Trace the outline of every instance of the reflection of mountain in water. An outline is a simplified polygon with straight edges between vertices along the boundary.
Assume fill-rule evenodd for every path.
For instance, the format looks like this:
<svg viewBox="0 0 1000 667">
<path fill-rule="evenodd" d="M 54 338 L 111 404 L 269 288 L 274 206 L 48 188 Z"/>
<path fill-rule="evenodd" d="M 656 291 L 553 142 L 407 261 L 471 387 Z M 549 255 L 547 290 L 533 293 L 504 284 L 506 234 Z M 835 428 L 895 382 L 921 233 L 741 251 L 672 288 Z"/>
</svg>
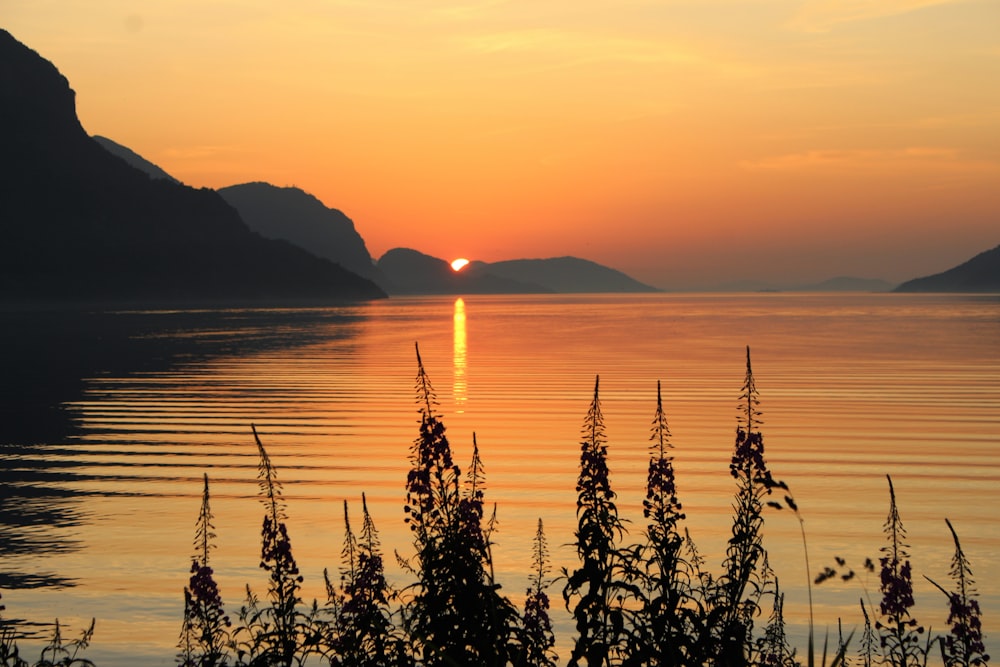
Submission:
<svg viewBox="0 0 1000 667">
<path fill-rule="evenodd" d="M 81 435 L 82 426 L 68 406 L 83 399 L 90 379 L 106 377 L 125 377 L 164 372 L 185 364 L 227 355 L 247 355 L 270 349 L 280 349 L 350 335 L 358 316 L 336 309 L 248 309 L 238 310 L 98 312 L 82 311 L 0 311 L 0 347 L 5 359 L 5 381 L 0 384 L 0 526 L 0 554 L 6 563 L 0 575 L 0 589 L 72 586 L 74 581 L 45 570 L 44 556 L 82 547 L 75 537 L 75 527 L 87 521 L 86 499 L 94 493 L 77 490 L 91 486 L 85 482 L 122 475 L 118 473 L 104 474 L 78 450 L 61 445 Z M 118 467 L 140 466 L 144 463 L 117 462 Z"/>
<path fill-rule="evenodd" d="M 81 510 L 77 493 L 71 490 L 52 486 L 53 482 L 70 479 L 73 475 L 57 470 L 48 470 L 42 461 L 36 458 L 33 450 L 5 445 L 0 454 L 0 496 L 4 497 L 0 509 L 0 555 L 5 559 L 5 567 L 0 573 L 0 588 L 14 589 L 73 586 L 74 581 L 50 572 L 39 571 L 35 565 L 39 556 L 76 549 L 80 545 L 72 536 L 72 530 L 81 520 Z M 18 572 L 21 561 L 31 565 L 32 572 Z"/>
</svg>

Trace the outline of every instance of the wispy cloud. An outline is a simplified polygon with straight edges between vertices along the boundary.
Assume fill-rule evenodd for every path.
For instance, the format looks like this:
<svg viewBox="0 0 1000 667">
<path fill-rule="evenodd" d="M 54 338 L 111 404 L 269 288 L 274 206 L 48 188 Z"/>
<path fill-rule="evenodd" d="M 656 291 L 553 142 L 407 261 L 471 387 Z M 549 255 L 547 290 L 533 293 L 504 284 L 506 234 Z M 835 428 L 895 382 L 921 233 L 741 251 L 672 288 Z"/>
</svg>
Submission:
<svg viewBox="0 0 1000 667">
<path fill-rule="evenodd" d="M 162 154 L 166 157 L 173 160 L 201 160 L 207 158 L 214 158 L 231 154 L 235 151 L 232 146 L 212 145 L 199 145 L 195 146 L 181 146 L 169 147 L 163 150 Z"/>
<path fill-rule="evenodd" d="M 921 169 L 931 169 L 955 172 L 1000 172 L 1000 163 L 967 156 L 957 149 L 944 147 L 916 147 L 898 149 L 821 149 L 761 158 L 757 160 L 745 161 L 741 164 L 745 169 L 765 171 L 848 170 L 894 173 L 890 170 Z"/>
<path fill-rule="evenodd" d="M 551 54 L 577 63 L 601 61 L 615 61 L 637 63 L 678 63 L 695 64 L 703 62 L 704 58 L 694 51 L 675 44 L 615 36 L 588 34 L 553 28 L 534 28 L 486 33 L 462 38 L 468 48 L 485 53 L 510 52 L 520 52 L 536 54 Z"/>
<path fill-rule="evenodd" d="M 807 32 L 826 32 L 841 24 L 876 19 L 908 13 L 932 6 L 964 3 L 969 0 L 809 0 L 802 5 L 794 17 L 787 24 L 791 29 Z"/>
<path fill-rule="evenodd" d="M 806 32 L 826 32 L 840 24 L 877 19 L 903 14 L 938 5 L 962 4 L 969 0 L 810 0 L 803 4 L 788 23 L 789 28 Z"/>
</svg>

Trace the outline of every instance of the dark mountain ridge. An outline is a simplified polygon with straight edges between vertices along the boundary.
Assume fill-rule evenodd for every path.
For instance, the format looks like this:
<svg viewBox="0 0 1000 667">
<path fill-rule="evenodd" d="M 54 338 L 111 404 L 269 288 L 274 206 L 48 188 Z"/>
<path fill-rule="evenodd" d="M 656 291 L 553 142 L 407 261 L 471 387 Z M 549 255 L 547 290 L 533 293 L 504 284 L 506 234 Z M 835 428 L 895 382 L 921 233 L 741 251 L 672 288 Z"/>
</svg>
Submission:
<svg viewBox="0 0 1000 667">
<path fill-rule="evenodd" d="M 543 259 L 523 259 L 509 260 L 491 263 L 476 263 L 471 269 L 477 273 L 482 272 L 502 278 L 535 284 L 557 293 L 632 293 L 657 292 L 661 290 L 635 280 L 622 272 L 585 259 L 568 256 Z"/>
<path fill-rule="evenodd" d="M 265 239 L 249 230 L 234 209 L 213 190 L 192 188 L 162 179 L 153 179 L 106 150 L 85 133 L 76 115 L 74 92 L 56 67 L 0 29 L 0 235 L 0 293 L 6 301 L 198 301 L 313 300 L 334 301 L 383 297 L 376 284 L 287 243 Z"/>
<path fill-rule="evenodd" d="M 106 137 L 95 135 L 91 138 L 109 152 L 123 159 L 127 164 L 144 172 L 152 179 L 161 179 L 179 183 L 181 182 L 169 174 L 157 165 L 147 160 L 143 157 L 129 148 L 114 141 Z"/>
<path fill-rule="evenodd" d="M 454 271 L 447 261 L 406 248 L 395 248 L 384 254 L 376 263 L 385 280 L 383 285 L 390 294 L 502 294 L 567 293 L 654 292 L 659 290 L 634 280 L 621 272 L 590 261 L 572 257 L 512 260 L 490 263 L 475 261 L 460 271 Z"/>
<path fill-rule="evenodd" d="M 389 251 L 376 263 L 372 259 L 352 220 L 339 210 L 328 207 L 317 198 L 295 187 L 280 187 L 264 182 L 253 182 L 220 188 L 218 192 L 239 214 L 248 227 L 266 238 L 285 240 L 313 254 L 339 264 L 353 272 L 371 279 L 391 294 L 516 293 L 566 293 L 651 292 L 660 290 L 639 282 L 619 271 L 588 260 L 568 256 L 544 259 L 520 259 L 489 263 L 475 261 L 466 269 L 456 274 L 444 260 L 408 248 L 396 248 Z M 154 179 L 176 180 L 159 167 L 128 148 L 109 139 L 94 137 L 105 148 Z"/>
<path fill-rule="evenodd" d="M 379 276 L 364 240 L 355 228 L 354 222 L 339 210 L 328 207 L 315 197 L 298 188 L 275 186 L 261 181 L 220 188 L 218 192 L 240 215 L 249 228 L 266 238 L 286 240 L 318 256 L 339 264 L 353 272 L 378 282 Z"/>
<path fill-rule="evenodd" d="M 477 273 L 466 270 L 455 272 L 446 261 L 409 248 L 396 248 L 386 252 L 377 262 L 377 266 L 383 277 L 383 287 L 392 295 L 443 294 L 496 294 L 547 293 L 552 291 L 541 286 L 500 277 L 486 273 Z"/>
<path fill-rule="evenodd" d="M 900 292 L 1000 292 L 1000 245 L 994 248 L 983 252 L 960 265 L 940 273 L 918 278 L 902 283 L 893 291 Z"/>
</svg>

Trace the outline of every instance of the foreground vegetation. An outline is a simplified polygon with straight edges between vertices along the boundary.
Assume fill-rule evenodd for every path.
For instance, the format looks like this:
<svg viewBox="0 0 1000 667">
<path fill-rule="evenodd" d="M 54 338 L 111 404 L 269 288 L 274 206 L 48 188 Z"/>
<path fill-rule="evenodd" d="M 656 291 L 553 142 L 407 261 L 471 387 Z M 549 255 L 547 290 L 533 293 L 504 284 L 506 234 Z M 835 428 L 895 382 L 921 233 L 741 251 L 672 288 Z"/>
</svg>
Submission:
<svg viewBox="0 0 1000 667">
<path fill-rule="evenodd" d="M 920 667 L 938 656 L 947 667 L 988 665 L 971 566 L 950 523 L 955 548 L 948 587 L 936 583 L 947 603 L 948 634 L 932 636 L 913 616 L 913 572 L 891 478 L 885 540 L 879 559 L 864 566 L 879 573 L 881 600 L 876 604 L 860 600 L 859 630 L 838 637 L 837 646 L 816 651 L 811 634 L 802 656 L 788 645 L 783 614 L 784 597 L 769 563 L 762 535 L 765 507 L 786 508 L 802 518 L 787 484 L 774 478 L 766 463 L 758 397 L 747 350 L 746 375 L 739 399 L 740 416 L 730 468 L 735 487 L 731 533 L 720 571 L 712 573 L 683 526 L 684 517 L 675 482 L 670 431 L 658 390 L 651 432 L 643 527 L 638 540 L 629 542 L 610 479 L 598 381 L 583 423 L 577 491 L 576 567 L 552 576 L 542 519 L 535 534 L 530 582 L 522 609 L 518 609 L 495 580 L 491 548 L 497 510 L 487 511 L 484 470 L 473 435 L 473 457 L 465 473 L 455 464 L 431 384 L 417 351 L 416 395 L 421 418 L 419 434 L 411 449 L 404 513 L 414 540 L 411 557 L 395 556 L 412 583 L 399 589 L 387 584 L 378 533 L 362 495 L 360 532 L 352 530 L 349 509 L 344 503 L 345 535 L 338 577 L 324 572 L 327 599 L 306 604 L 299 594 L 303 580 L 293 556 L 282 489 L 277 473 L 255 429 L 263 517 L 260 566 L 267 574 L 267 591 L 259 597 L 249 586 L 235 619 L 227 613 L 210 564 L 214 536 L 207 474 L 197 523 L 177 661 L 183 667 L 330 665 L 348 667 L 554 666 L 559 662 L 550 615 L 549 589 L 561 585 L 562 603 L 572 615 L 575 630 L 567 665 L 593 667 L 646 665 L 742 667 L 803 665 Z M 93 664 L 77 654 L 89 642 L 93 626 L 78 640 L 63 643 L 57 623 L 54 637 L 34 666 Z M 7 623 L 0 633 L 0 666 L 29 666 L 18 654 L 16 628 Z M 811 584 L 855 575 L 839 558 L 836 567 L 825 567 Z"/>
</svg>

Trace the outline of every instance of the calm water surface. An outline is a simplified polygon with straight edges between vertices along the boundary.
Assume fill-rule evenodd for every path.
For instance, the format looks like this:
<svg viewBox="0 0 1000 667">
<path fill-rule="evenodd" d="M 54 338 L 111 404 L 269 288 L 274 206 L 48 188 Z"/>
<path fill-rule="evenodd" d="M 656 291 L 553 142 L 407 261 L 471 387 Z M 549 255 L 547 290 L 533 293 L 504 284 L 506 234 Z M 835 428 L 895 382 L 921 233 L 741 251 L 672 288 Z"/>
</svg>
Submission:
<svg viewBox="0 0 1000 667">
<path fill-rule="evenodd" d="M 728 535 L 733 484 L 728 470 L 748 344 L 761 397 L 767 457 L 775 476 L 788 482 L 805 519 L 813 575 L 837 555 L 855 564 L 878 556 L 888 504 L 887 474 L 891 474 L 912 550 L 920 621 L 943 631 L 947 614 L 944 597 L 922 575 L 945 582 L 953 547 L 943 518 L 951 519 L 972 562 L 983 606 L 988 649 L 1000 632 L 1000 296 L 760 294 L 410 298 L 325 310 L 115 313 L 104 318 L 142 318 L 143 327 L 122 340 L 138 361 L 87 366 L 60 405 L 74 429 L 38 445 L 7 445 L 2 452 L 4 614 L 39 622 L 58 618 L 76 631 L 97 616 L 97 631 L 88 656 L 102 665 L 173 664 L 204 472 L 210 477 L 218 546 L 213 562 L 226 604 L 236 610 L 247 584 L 262 594 L 267 582 L 258 566 L 261 507 L 256 499 L 256 452 L 249 425 L 255 424 L 283 480 L 295 554 L 305 578 L 305 598 L 322 597 L 322 569 L 338 570 L 346 499 L 357 527 L 363 491 L 388 555 L 413 553 L 402 510 L 409 448 L 417 432 L 414 343 L 418 340 L 457 461 L 468 461 L 475 432 L 487 472 L 487 500 L 498 503 L 497 576 L 509 596 L 520 602 L 529 579 L 531 541 L 539 516 L 544 520 L 554 571 L 577 564 L 572 548 L 580 427 L 599 374 L 613 485 L 635 541 L 642 530 L 641 504 L 657 381 L 661 379 L 687 526 L 713 572 L 718 572 Z M 798 521 L 786 512 L 767 517 L 765 543 L 786 598 L 793 640 L 803 651 L 807 580 Z M 830 581 L 814 591 L 819 626 L 853 628 L 859 621 L 858 598 L 878 599 L 877 576 L 845 584 Z M 557 633 L 563 658 L 572 635 L 566 617 L 558 616 Z M 140 362 L 151 350 L 160 350 L 158 363 Z M 394 582 L 409 582 L 393 565 Z"/>
</svg>

